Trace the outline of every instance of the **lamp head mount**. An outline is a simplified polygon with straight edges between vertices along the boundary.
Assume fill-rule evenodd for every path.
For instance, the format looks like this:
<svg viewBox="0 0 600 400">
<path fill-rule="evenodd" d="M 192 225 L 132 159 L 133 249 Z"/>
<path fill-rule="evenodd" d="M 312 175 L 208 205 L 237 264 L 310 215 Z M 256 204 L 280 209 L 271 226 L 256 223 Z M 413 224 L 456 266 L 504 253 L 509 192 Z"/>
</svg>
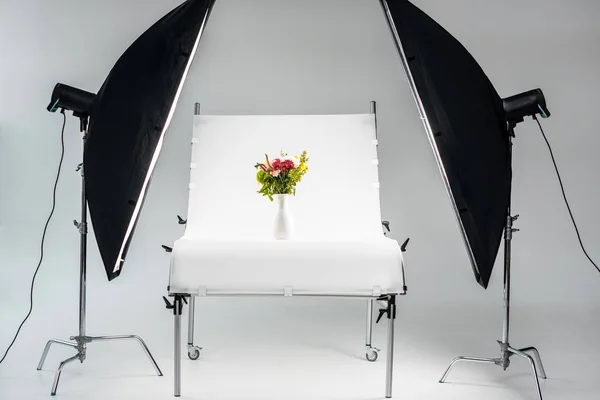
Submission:
<svg viewBox="0 0 600 400">
<path fill-rule="evenodd" d="M 74 116 L 80 117 L 90 115 L 95 96 L 95 94 L 67 85 L 61 83 L 57 83 L 53 90 L 50 103 L 46 109 L 50 112 L 54 112 L 61 108 L 67 110 L 72 111 Z"/>
<path fill-rule="evenodd" d="M 79 118 L 81 122 L 80 128 L 82 132 L 86 132 L 88 121 L 96 95 L 92 93 L 67 85 L 61 83 L 57 83 L 53 90 L 50 103 L 47 107 L 48 112 L 55 112 L 59 109 L 72 111 L 74 116 Z"/>
<path fill-rule="evenodd" d="M 534 116 L 538 114 L 543 118 L 548 118 L 551 114 L 547 108 L 545 98 L 542 91 L 540 88 L 532 90 L 508 97 L 503 99 L 503 105 L 506 115 L 507 122 L 511 125 L 515 126 L 518 123 L 523 121 L 525 116 Z"/>
</svg>

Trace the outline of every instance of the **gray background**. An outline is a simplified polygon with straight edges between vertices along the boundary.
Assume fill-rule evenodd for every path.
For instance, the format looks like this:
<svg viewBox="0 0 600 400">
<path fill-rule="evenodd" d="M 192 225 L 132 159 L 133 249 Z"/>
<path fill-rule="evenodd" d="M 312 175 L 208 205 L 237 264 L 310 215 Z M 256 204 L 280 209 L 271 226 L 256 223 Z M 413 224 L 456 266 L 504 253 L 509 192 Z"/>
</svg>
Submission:
<svg viewBox="0 0 600 400">
<path fill-rule="evenodd" d="M 186 215 L 189 146 L 194 101 L 202 103 L 203 113 L 231 114 L 352 113 L 368 111 L 370 99 L 378 102 L 383 217 L 391 221 L 392 236 L 400 241 L 412 237 L 406 258 L 409 295 L 400 303 L 407 314 L 436 309 L 440 306 L 468 307 L 462 323 L 474 326 L 483 315 L 495 313 L 493 331 L 499 334 L 502 298 L 502 276 L 499 262 L 487 292 L 480 288 L 474 280 L 444 188 L 377 0 L 219 0 L 211 17 L 174 117 L 121 278 L 108 284 L 92 235 L 89 248 L 89 303 L 92 328 L 105 331 L 135 331 L 167 338 L 171 321 L 159 298 L 166 293 L 169 259 L 159 245 L 170 244 L 183 234 L 175 215 Z M 120 54 L 151 24 L 178 4 L 177 0 L 80 1 L 1 0 L 0 13 L 0 349 L 6 345 L 27 308 L 27 293 L 38 256 L 41 231 L 50 207 L 51 191 L 59 154 L 60 115 L 45 112 L 54 83 L 60 82 L 96 92 Z M 543 123 L 555 152 L 575 216 L 591 256 L 600 259 L 600 213 L 598 209 L 600 163 L 596 155 L 600 140 L 597 130 L 600 120 L 600 45 L 600 2 L 589 0 L 520 0 L 494 1 L 467 0 L 414 0 L 418 5 L 458 38 L 477 59 L 503 97 L 541 86 L 553 117 Z M 594 309 L 600 299 L 600 276 L 582 255 L 562 199 L 547 149 L 533 120 L 518 126 L 514 158 L 514 211 L 521 215 L 514 244 L 514 304 L 542 310 L 553 307 Z M 38 277 L 31 327 L 14 349 L 35 358 L 46 337 L 75 334 L 78 268 L 78 235 L 71 222 L 79 213 L 79 175 L 73 170 L 80 161 L 81 144 L 77 119 L 67 116 L 65 168 L 58 188 L 56 213 L 48 231 L 45 260 Z M 318 305 L 319 313 L 363 309 L 361 304 L 322 300 L 298 302 L 221 300 L 205 310 L 215 318 L 232 315 L 229 306 L 242 307 L 243 315 L 254 318 Z M 447 329 L 431 314 L 425 313 L 428 329 Z"/>
</svg>

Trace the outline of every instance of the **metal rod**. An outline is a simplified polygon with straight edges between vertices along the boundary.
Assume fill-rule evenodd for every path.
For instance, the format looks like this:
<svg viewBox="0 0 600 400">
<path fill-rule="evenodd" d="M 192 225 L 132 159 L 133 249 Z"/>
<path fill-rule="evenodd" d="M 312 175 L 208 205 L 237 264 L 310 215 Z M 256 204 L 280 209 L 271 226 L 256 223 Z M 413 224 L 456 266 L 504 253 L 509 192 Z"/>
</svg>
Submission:
<svg viewBox="0 0 600 400">
<path fill-rule="evenodd" d="M 147 356 L 152 364 L 158 376 L 163 376 L 163 374 L 154 358 L 150 352 L 146 344 L 140 336 L 134 335 L 114 335 L 112 336 L 99 336 L 89 337 L 89 342 L 96 341 L 104 341 L 125 340 L 129 340 L 129 339 L 137 341 L 141 346 Z"/>
<path fill-rule="evenodd" d="M 84 337 L 86 334 L 86 298 L 87 252 L 87 206 L 86 189 L 84 173 L 84 167 L 82 162 L 81 167 L 81 219 L 79 228 L 80 236 L 80 277 L 79 310 L 79 336 Z M 87 138 L 87 128 L 83 136 L 83 149 L 85 149 L 85 145 Z"/>
<path fill-rule="evenodd" d="M 175 310 L 174 319 L 174 396 L 178 398 L 181 394 L 181 314 Z M 175 304 L 175 309 L 179 306 L 176 299 Z"/>
<path fill-rule="evenodd" d="M 71 357 L 61 362 L 55 374 L 51 392 L 51 395 L 54 396 L 56 395 L 57 388 L 60 378 L 63 369 L 65 365 L 76 360 L 80 358 L 80 354 Z"/>
<path fill-rule="evenodd" d="M 388 317 L 388 329 L 387 346 L 386 369 L 386 391 L 385 398 L 392 398 L 393 369 L 394 341 L 394 326 L 396 309 L 396 305 L 393 303 L 388 305 L 389 314 Z"/>
<path fill-rule="evenodd" d="M 460 357 L 457 357 L 452 361 L 440 380 L 439 381 L 440 383 L 444 383 L 447 377 L 454 366 L 457 362 L 463 361 L 483 363 L 490 363 L 495 364 L 497 363 L 497 359 L 490 358 L 468 357 L 462 356 L 458 356 Z"/>
<path fill-rule="evenodd" d="M 541 389 L 538 377 L 538 375 L 535 363 L 533 357 L 521 351 L 511 347 L 507 349 L 514 354 L 526 359 L 529 363 L 532 370 L 534 382 L 538 394 L 539 400 L 543 400 L 542 395 Z"/>
<path fill-rule="evenodd" d="M 412 94 L 418 109 L 432 149 L 450 201 L 454 212 L 455 218 L 460 228 L 463 242 L 467 250 L 471 265 L 476 274 L 479 275 L 479 270 L 476 262 L 461 219 L 443 163 L 428 118 L 415 82 L 409 67 L 406 55 L 386 0 L 380 0 L 380 2 L 401 59 L 402 65 L 405 71 Z"/>
<path fill-rule="evenodd" d="M 531 351 L 533 354 L 537 365 L 539 370 L 539 375 L 542 379 L 546 379 L 547 378 L 545 370 L 543 366 L 539 352 L 536 347 L 527 347 L 519 350 L 524 353 L 529 352 Z"/>
<path fill-rule="evenodd" d="M 201 110 L 200 105 L 200 103 L 196 102 L 194 106 L 194 115 L 200 115 Z"/>
<path fill-rule="evenodd" d="M 57 343 L 55 344 L 60 344 L 75 348 L 77 348 L 77 345 L 73 343 L 61 340 L 55 339 L 50 339 L 46 344 L 41 358 L 38 364 L 37 369 L 37 370 L 41 370 L 42 368 L 48 353 L 52 344 Z"/>
<path fill-rule="evenodd" d="M 273 297 L 277 296 L 296 297 L 329 297 L 353 299 L 377 299 L 383 295 L 403 295 L 407 294 L 403 292 L 393 293 L 386 293 L 366 295 L 360 294 L 342 293 L 338 294 L 330 293 L 304 292 L 295 292 L 290 296 L 283 293 L 285 292 L 265 292 L 261 293 L 253 292 L 231 291 L 223 291 L 217 290 L 207 291 L 201 295 L 179 290 L 172 290 L 175 288 L 171 288 L 172 292 L 168 293 L 172 296 L 178 294 L 185 294 L 190 296 L 209 297 Z"/>
<path fill-rule="evenodd" d="M 195 297 L 191 296 L 188 301 L 189 301 L 188 327 L 188 345 L 192 346 L 194 341 L 194 332 L 195 310 Z"/>
<path fill-rule="evenodd" d="M 510 324 L 510 279 L 511 257 L 511 246 L 512 226 L 512 218 L 510 214 L 510 205 L 509 208 L 509 213 L 507 217 L 507 222 L 505 230 L 504 253 L 505 251 L 504 268 L 504 315 L 503 326 L 502 343 L 507 344 L 509 343 Z"/>
<path fill-rule="evenodd" d="M 367 303 L 367 311 L 366 332 L 366 346 L 369 347 L 371 346 L 372 338 L 373 314 L 374 300 L 368 300 Z"/>
<path fill-rule="evenodd" d="M 517 219 L 511 216 L 511 200 L 509 196 L 509 202 L 507 212 L 504 239 L 504 313 L 503 330 L 502 343 L 509 344 L 510 322 L 510 300 L 511 278 L 511 246 L 513 230 L 513 221 Z M 510 133 L 508 137 L 509 145 L 509 165 L 512 164 L 512 138 Z"/>
</svg>

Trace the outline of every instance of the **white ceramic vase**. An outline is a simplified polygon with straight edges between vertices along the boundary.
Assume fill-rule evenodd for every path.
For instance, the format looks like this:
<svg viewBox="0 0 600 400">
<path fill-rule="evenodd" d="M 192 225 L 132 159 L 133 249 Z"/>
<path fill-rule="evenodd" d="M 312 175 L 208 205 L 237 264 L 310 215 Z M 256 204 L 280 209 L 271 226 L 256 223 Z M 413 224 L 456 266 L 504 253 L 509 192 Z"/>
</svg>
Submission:
<svg viewBox="0 0 600 400">
<path fill-rule="evenodd" d="M 289 199 L 291 195 L 287 194 L 275 194 L 273 196 L 274 202 L 277 208 L 275 216 L 273 230 L 275 240 L 287 240 L 291 239 L 293 232 L 293 219 L 288 206 Z"/>
</svg>

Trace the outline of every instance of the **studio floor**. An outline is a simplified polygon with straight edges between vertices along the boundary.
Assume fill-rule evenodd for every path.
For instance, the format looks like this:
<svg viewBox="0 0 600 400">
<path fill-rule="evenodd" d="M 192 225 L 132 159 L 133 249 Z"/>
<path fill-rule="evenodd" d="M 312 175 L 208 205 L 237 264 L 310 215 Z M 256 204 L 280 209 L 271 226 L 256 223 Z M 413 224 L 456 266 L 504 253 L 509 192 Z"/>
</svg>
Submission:
<svg viewBox="0 0 600 400">
<path fill-rule="evenodd" d="M 374 326 L 374 345 L 381 348 L 380 358 L 374 364 L 364 360 L 364 305 L 355 299 L 345 303 L 341 300 L 253 300 L 233 306 L 234 301 L 207 299 L 197 305 L 197 336 L 204 349 L 198 362 L 183 358 L 182 399 L 384 399 L 385 365 L 385 323 Z M 446 385 L 437 382 L 453 357 L 459 355 L 497 357 L 502 314 L 501 308 L 435 307 L 403 309 L 400 302 L 400 312 L 397 324 L 393 397 L 397 399 L 486 400 L 537 399 L 528 363 L 515 357 L 507 372 L 496 366 L 477 364 L 457 364 Z M 163 378 L 157 376 L 136 342 L 91 343 L 88 348 L 88 358 L 82 366 L 75 362 L 65 367 L 56 398 L 73 399 L 173 399 L 172 319 L 165 309 L 153 323 L 151 314 L 137 313 L 138 332 L 119 332 L 114 324 L 110 332 L 88 332 L 92 334 L 137 333 L 144 337 L 164 372 Z M 544 307 L 514 307 L 512 344 L 517 347 L 533 345 L 539 347 L 548 377 L 541 385 L 545 400 L 596 400 L 600 398 L 600 382 L 597 378 L 597 362 L 600 351 L 598 309 Z M 70 348 L 52 348 L 42 372 L 35 369 L 46 339 L 63 330 L 61 319 L 38 316 L 32 320 L 9 358 L 0 367 L 0 399 L 49 399 L 55 369 L 61 360 L 72 355 Z"/>
</svg>

